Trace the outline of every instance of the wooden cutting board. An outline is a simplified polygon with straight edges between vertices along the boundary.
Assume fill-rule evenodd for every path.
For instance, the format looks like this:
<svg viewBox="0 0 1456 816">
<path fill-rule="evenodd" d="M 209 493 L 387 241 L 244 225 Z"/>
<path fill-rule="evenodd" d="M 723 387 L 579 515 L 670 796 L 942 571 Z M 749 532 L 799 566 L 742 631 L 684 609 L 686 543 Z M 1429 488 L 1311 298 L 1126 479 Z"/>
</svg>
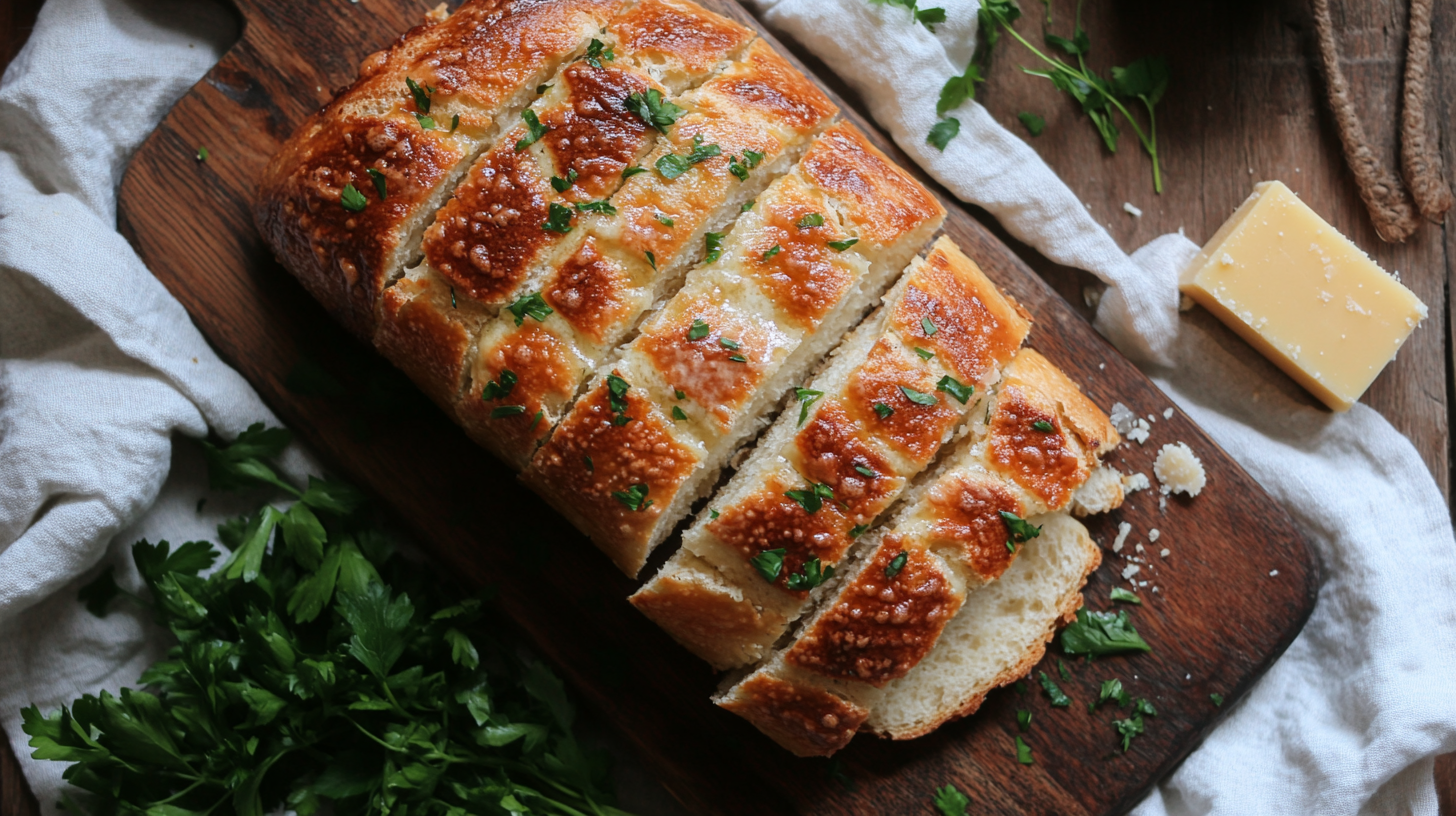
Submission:
<svg viewBox="0 0 1456 816">
<path fill-rule="evenodd" d="M 1171 402 L 975 219 L 941 190 L 951 212 L 944 230 L 1037 318 L 1029 343 L 1067 370 L 1105 408 L 1119 401 L 1156 420 L 1148 445 L 1127 444 L 1110 458 L 1120 468 L 1148 473 L 1159 445 L 1182 440 L 1203 456 L 1210 484 L 1198 499 L 1170 498 L 1162 510 L 1156 490 L 1135 493 L 1121 510 L 1088 523 L 1095 537 L 1109 547 L 1122 520 L 1132 524 L 1128 550 L 1160 529 L 1158 543 L 1148 545 L 1143 607 L 1127 607 L 1153 653 L 1086 663 L 1068 660 L 1071 708 L 1053 709 L 1035 683 L 991 693 L 979 714 L 916 741 L 892 742 L 861 736 L 832 763 L 794 758 L 742 721 L 709 704 L 718 677 L 624 602 L 636 586 L 425 400 L 371 350 L 351 340 L 274 260 L 253 229 L 248 204 L 262 166 L 298 123 L 353 78 L 358 62 L 421 19 L 427 0 L 321 0 L 237 0 L 245 25 L 241 41 L 181 100 L 134 157 L 120 188 L 119 227 L 225 360 L 242 372 L 283 420 L 344 476 L 374 492 L 409 534 L 466 584 L 498 586 L 500 607 L 571 680 L 577 690 L 638 745 L 660 779 L 693 813 L 925 813 L 937 787 L 953 783 L 972 798 L 974 814 L 1104 814 L 1125 811 L 1181 760 L 1294 638 L 1313 607 L 1319 571 L 1285 511 L 1182 413 L 1163 418 Z M 1110 705 L 1087 712 L 1102 680 L 1117 677 L 1133 696 L 1150 698 L 1159 714 L 1123 754 L 1111 721 L 1127 715 Z M 1085 590 L 1089 608 L 1103 609 L 1125 563 L 1110 553 Z M 1018 765 L 1013 739 L 1018 708 L 1034 712 L 1029 734 L 1036 764 Z M 705 6 L 757 28 L 761 26 L 732 0 L 702 0 Z M 913 165 L 855 111 L 844 111 L 906 167 Z M 1059 654 L 1055 648 L 1039 668 L 1056 677 Z"/>
</svg>

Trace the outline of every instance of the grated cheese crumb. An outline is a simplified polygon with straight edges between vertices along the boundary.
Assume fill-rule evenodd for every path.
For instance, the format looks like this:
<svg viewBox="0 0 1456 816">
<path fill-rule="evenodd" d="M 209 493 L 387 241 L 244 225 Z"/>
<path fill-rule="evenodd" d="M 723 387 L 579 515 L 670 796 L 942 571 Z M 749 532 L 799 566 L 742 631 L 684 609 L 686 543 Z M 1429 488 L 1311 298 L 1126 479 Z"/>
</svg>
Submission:
<svg viewBox="0 0 1456 816">
<path fill-rule="evenodd" d="M 1144 544 L 1138 542 L 1135 546 L 1135 551 L 1139 553 L 1145 552 Z"/>
<path fill-rule="evenodd" d="M 1271 570 L 1269 574 L 1271 576 L 1269 577 L 1273 577 L 1278 576 L 1279 572 L 1276 568 L 1275 570 Z"/>
<path fill-rule="evenodd" d="M 1128 202 L 1124 202 L 1122 206 L 1123 206 L 1124 211 L 1136 218 L 1140 218 L 1144 212 L 1141 209 Z"/>
<path fill-rule="evenodd" d="M 1161 549 L 1160 556 L 1166 558 L 1169 556 L 1171 551 L 1167 548 Z"/>
<path fill-rule="evenodd" d="M 1151 483 L 1147 475 L 1139 472 L 1136 472 L 1123 477 L 1124 489 L 1126 493 L 1131 493 L 1151 488 Z"/>
<path fill-rule="evenodd" d="M 1141 568 L 1135 564 L 1129 564 L 1122 572 L 1122 578 L 1126 580 L 1137 574 Z"/>
<path fill-rule="evenodd" d="M 1150 543 L 1156 542 L 1161 535 L 1160 530 L 1156 528 L 1152 528 L 1149 532 L 1148 537 Z"/>
<path fill-rule="evenodd" d="M 1130 523 L 1126 522 L 1120 522 L 1118 528 L 1118 532 L 1112 547 L 1113 552 L 1121 552 L 1127 538 L 1131 531 L 1132 527 Z"/>
<path fill-rule="evenodd" d="M 1163 413 L 1164 419 L 1171 419 L 1175 413 L 1173 408 L 1169 406 Z"/>
<path fill-rule="evenodd" d="M 1154 464 L 1154 474 L 1162 485 L 1162 493 L 1180 492 L 1192 497 L 1199 495 L 1206 483 L 1206 474 L 1201 462 L 1191 449 L 1183 442 L 1164 445 L 1160 450 Z"/>
</svg>

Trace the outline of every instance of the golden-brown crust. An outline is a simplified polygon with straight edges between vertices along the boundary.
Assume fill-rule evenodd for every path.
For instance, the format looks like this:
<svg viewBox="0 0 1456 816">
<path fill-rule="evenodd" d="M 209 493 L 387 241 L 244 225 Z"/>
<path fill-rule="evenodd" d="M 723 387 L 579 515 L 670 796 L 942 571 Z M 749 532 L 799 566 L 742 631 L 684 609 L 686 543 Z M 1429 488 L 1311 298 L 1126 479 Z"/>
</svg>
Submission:
<svg viewBox="0 0 1456 816">
<path fill-rule="evenodd" d="M 983 389 L 1023 342 L 1030 328 L 1029 324 L 983 275 L 977 266 L 943 237 L 916 270 L 890 315 L 890 324 L 908 344 L 926 348 L 963 383 Z M 935 331 L 927 333 L 926 319 Z"/>
<path fill-rule="evenodd" d="M 550 130 L 540 140 L 552 164 L 552 174 L 566 180 L 572 170 L 578 175 L 562 197 L 569 202 L 585 202 L 609 197 L 620 183 L 622 170 L 637 161 L 653 140 L 652 132 L 640 116 L 627 110 L 624 102 L 632 93 L 646 93 L 652 86 L 646 77 L 605 63 L 599 69 L 584 61 L 573 64 L 562 72 L 559 80 L 567 89 L 566 99 L 540 115 L 539 122 Z"/>
<path fill-rule="evenodd" d="M 785 680 L 764 672 L 758 672 L 736 685 L 728 695 L 718 701 L 718 705 L 746 719 L 779 744 L 798 756 L 827 756 L 846 746 L 869 714 L 867 710 L 825 690 Z"/>
<path fill-rule="evenodd" d="M 633 344 L 668 383 L 716 418 L 723 428 L 731 427 L 739 412 L 752 400 L 760 385 L 792 347 L 792 340 L 773 323 L 735 307 L 731 298 L 715 287 L 694 297 L 676 296 Z M 690 337 L 691 329 L 699 320 L 707 327 L 702 337 Z"/>
<path fill-rule="evenodd" d="M 760 118 L 777 130 L 812 133 L 837 112 L 837 108 L 815 84 L 791 65 L 764 40 L 755 40 L 740 63 L 704 85 L 700 99 L 703 106 L 714 106 L 720 100 L 740 115 Z"/>
<path fill-rule="evenodd" d="M 931 527 L 934 538 L 930 546 L 948 556 L 943 550 L 949 546 L 960 560 L 983 581 L 990 581 L 1000 577 L 1015 559 L 1015 551 L 1007 544 L 1013 540 L 1009 526 L 1000 513 L 1007 512 L 1025 518 L 1026 509 L 997 478 L 965 472 L 951 472 L 936 482 L 927 495 L 927 510 L 934 520 Z"/>
<path fill-rule="evenodd" d="M 379 324 L 374 337 L 374 344 L 382 354 L 403 371 L 438 405 L 453 414 L 455 401 L 463 387 L 472 343 L 483 316 L 466 302 L 464 311 L 443 279 L 428 273 L 417 277 L 406 276 L 384 292 Z"/>
<path fill-rule="evenodd" d="M 413 117 L 397 115 L 338 121 L 318 116 L 309 120 L 271 161 L 264 173 L 255 212 L 255 222 L 266 243 L 312 295 L 357 336 L 368 341 L 372 336 L 379 296 L 393 274 L 393 260 L 407 236 L 407 225 L 465 156 L 461 143 L 438 131 L 423 131 Z M 352 185 L 368 202 L 362 211 L 352 212 L 340 203 L 345 186 Z M 383 174 L 388 197 L 381 201 L 367 169 Z"/>
<path fill-rule="evenodd" d="M 572 396 L 578 384 L 583 365 L 574 358 L 569 345 L 529 316 L 521 326 L 483 336 L 473 367 L 471 386 L 457 406 L 457 414 L 473 439 L 516 469 L 524 467 L 537 443 L 548 434 L 556 418 L 556 409 Z M 486 389 L 492 390 L 493 398 L 485 399 Z M 505 387 L 513 377 L 514 383 Z"/>
<path fill-rule="evenodd" d="M 628 599 L 636 608 L 659 625 L 681 644 L 720 670 L 750 662 L 760 656 L 758 646 L 768 632 L 777 631 L 788 622 L 766 610 L 760 612 L 749 599 L 727 587 L 720 579 L 714 580 L 717 570 L 684 550 L 666 564 L 662 571 Z M 692 569 L 678 560 L 696 562 L 696 569 Z"/>
<path fill-rule="evenodd" d="M 806 561 L 817 558 L 825 565 L 837 564 L 852 541 L 847 533 L 853 525 L 833 499 L 823 499 L 818 510 L 811 514 L 797 501 L 785 495 L 790 490 L 809 490 L 809 485 L 788 483 L 779 475 L 767 478 L 761 489 L 720 509 L 719 518 L 709 522 L 708 529 L 721 542 L 738 553 L 746 562 L 769 550 L 784 549 L 782 568 L 772 586 L 797 598 L 807 597 L 807 592 L 787 589 L 788 576 L 801 572 Z"/>
<path fill-rule="evenodd" d="M 854 285 L 859 276 L 842 255 L 828 246 L 829 241 L 842 241 L 850 237 L 825 199 L 793 176 L 786 176 L 775 182 L 770 193 L 761 197 L 762 226 L 747 244 L 742 269 L 773 302 L 781 314 L 792 324 L 812 331 Z M 823 220 L 822 226 L 797 226 L 805 219 L 818 214 Z"/>
<path fill-rule="evenodd" d="M 959 403 L 952 407 L 949 394 L 935 391 L 938 379 L 921 360 L 883 336 L 876 343 L 866 360 L 850 378 L 845 399 L 849 415 L 874 434 L 923 466 L 939 450 L 946 433 L 960 418 Z M 923 405 L 912 401 L 901 388 L 906 388 L 935 398 L 935 404 Z M 875 410 L 876 405 L 886 406 L 891 412 L 883 417 Z"/>
<path fill-rule="evenodd" d="M 423 251 L 431 266 L 469 297 L 487 303 L 499 304 L 510 298 L 528 275 L 563 238 L 563 233 L 545 229 L 551 204 L 557 201 L 548 179 L 529 150 L 516 151 L 515 145 L 526 133 L 522 127 L 509 132 L 472 166 L 450 201 L 442 208 L 424 236 Z"/>
<path fill-rule="evenodd" d="M 945 218 L 945 210 L 930 192 L 876 148 L 850 122 L 840 122 L 830 128 L 816 140 L 801 162 L 801 172 L 844 204 L 861 237 L 887 247 L 930 221 L 939 224 Z"/>
<path fill-rule="evenodd" d="M 1108 416 L 1082 392 L 1078 385 L 1059 368 L 1033 349 L 1027 348 L 1018 353 L 1015 367 L 1008 377 L 1008 383 L 1022 383 L 1034 387 L 1056 402 L 1064 419 L 1069 423 L 1084 447 L 1099 454 L 1105 453 L 1120 443 L 1121 439 Z"/>
<path fill-rule="evenodd" d="M 552 308 L 577 331 L 597 344 L 605 343 L 614 328 L 637 312 L 631 276 L 618 260 L 602 252 L 595 237 L 589 235 L 575 253 L 553 271 L 543 288 L 543 297 Z"/>
<path fill-rule="evenodd" d="M 1049 509 L 1059 509 L 1069 501 L 1073 492 L 1090 474 L 1089 464 L 1066 437 L 1055 405 L 1042 394 L 1018 384 L 1007 382 L 1000 390 L 987 435 L 987 451 L 991 463 L 1045 503 Z M 1054 430 L 1045 431 L 1035 427 L 1042 423 L 1050 424 Z"/>
<path fill-rule="evenodd" d="M 752 30 L 719 15 L 709 12 L 694 4 L 675 0 L 642 0 L 613 20 L 609 28 L 619 44 L 619 50 L 637 59 L 654 63 L 671 63 L 678 71 L 691 75 L 702 75 L 736 53 L 755 36 Z"/>
<path fill-rule="evenodd" d="M 830 485 L 835 498 L 853 524 L 868 523 L 892 503 L 906 483 L 905 479 L 897 475 L 893 463 L 863 438 L 863 429 L 850 418 L 839 402 L 828 402 L 795 435 L 793 452 L 795 469 L 810 481 Z"/>
<path fill-rule="evenodd" d="M 945 625 L 958 610 L 965 597 L 955 589 L 939 558 L 924 550 L 909 546 L 893 533 L 883 538 L 867 566 L 843 587 L 831 606 L 813 621 L 784 654 L 785 660 L 803 669 L 834 678 L 868 683 L 877 687 L 905 675 L 932 649 Z M 900 569 L 891 575 L 891 565 L 904 554 Z"/>
<path fill-rule="evenodd" d="M 586 533 L 627 575 L 637 575 L 646 559 L 648 539 L 658 519 L 698 464 L 700 455 L 674 438 L 670 423 L 639 388 L 629 388 L 619 399 L 626 411 L 614 412 L 608 382 L 605 378 L 582 397 L 535 456 L 523 480 Z M 632 489 L 644 485 L 646 498 L 633 509 L 629 506 Z M 623 416 L 632 420 L 618 425 Z"/>
</svg>

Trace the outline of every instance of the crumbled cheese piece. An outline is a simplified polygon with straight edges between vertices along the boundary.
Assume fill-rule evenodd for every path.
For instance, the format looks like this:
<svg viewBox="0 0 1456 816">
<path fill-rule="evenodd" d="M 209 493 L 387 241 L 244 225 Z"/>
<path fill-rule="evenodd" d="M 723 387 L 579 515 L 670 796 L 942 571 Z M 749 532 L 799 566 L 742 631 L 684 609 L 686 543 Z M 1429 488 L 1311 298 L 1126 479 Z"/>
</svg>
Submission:
<svg viewBox="0 0 1456 816">
<path fill-rule="evenodd" d="M 1279 572 L 1276 568 L 1275 570 L 1271 570 L 1269 574 L 1271 576 L 1269 577 L 1273 577 L 1278 576 Z"/>
<path fill-rule="evenodd" d="M 1191 449 L 1183 442 L 1164 445 L 1160 450 L 1154 464 L 1154 474 L 1162 485 L 1163 493 L 1181 492 L 1191 497 L 1197 496 L 1206 484 L 1206 474 L 1201 462 Z"/>
<path fill-rule="evenodd" d="M 1109 418 L 1116 430 L 1121 434 L 1125 434 L 1133 427 L 1132 423 L 1138 418 L 1122 402 L 1115 402 L 1112 407 Z"/>
<path fill-rule="evenodd" d="M 1144 580 L 1142 581 L 1137 582 L 1137 584 L 1140 588 L 1147 587 L 1148 583 L 1148 581 Z"/>
<path fill-rule="evenodd" d="M 1124 202 L 1122 206 L 1123 206 L 1124 211 L 1136 218 L 1140 218 L 1143 213 L 1141 209 L 1128 202 Z"/>
<path fill-rule="evenodd" d="M 1185 294 L 1180 297 L 1179 308 L 1179 312 L 1187 312 L 1192 310 L 1196 304 L 1193 298 Z"/>
<path fill-rule="evenodd" d="M 1124 489 L 1126 493 L 1131 493 L 1151 488 L 1151 483 L 1147 474 L 1136 472 L 1123 477 Z"/>
<path fill-rule="evenodd" d="M 1159 497 L 1159 509 L 1160 513 L 1166 513 L 1167 500 L 1166 493 Z"/>
<path fill-rule="evenodd" d="M 1131 524 L 1127 522 L 1120 522 L 1118 528 L 1118 532 L 1113 544 L 1112 548 L 1114 552 L 1120 552 L 1132 528 Z"/>
<path fill-rule="evenodd" d="M 1085 305 L 1089 308 L 1094 309 L 1098 308 L 1103 293 L 1100 288 L 1092 286 L 1085 286 L 1082 293 Z"/>
<path fill-rule="evenodd" d="M 1173 408 L 1169 406 L 1163 413 L 1164 420 L 1172 418 L 1175 412 Z"/>
<path fill-rule="evenodd" d="M 1149 543 L 1152 543 L 1157 541 L 1161 534 L 1160 530 L 1156 528 L 1151 528 L 1148 534 Z"/>
<path fill-rule="evenodd" d="M 1146 442 L 1150 434 L 1150 426 L 1146 420 L 1141 418 L 1138 418 L 1133 421 L 1133 427 L 1125 434 L 1128 438 L 1142 444 Z"/>
<path fill-rule="evenodd" d="M 1139 572 L 1141 568 L 1135 564 L 1131 564 L 1124 568 L 1121 574 L 1124 580 L 1131 579 L 1131 577 Z"/>
<path fill-rule="evenodd" d="M 1170 554 L 1170 549 L 1166 548 L 1161 550 L 1160 555 L 1163 558 L 1167 558 Z"/>
<path fill-rule="evenodd" d="M 1157 419 L 1155 415 L 1150 413 L 1147 416 L 1148 421 L 1151 423 L 1156 423 Z"/>
<path fill-rule="evenodd" d="M 1145 551 L 1144 545 L 1141 543 L 1137 543 L 1135 546 L 1135 551 L 1141 553 Z"/>
</svg>

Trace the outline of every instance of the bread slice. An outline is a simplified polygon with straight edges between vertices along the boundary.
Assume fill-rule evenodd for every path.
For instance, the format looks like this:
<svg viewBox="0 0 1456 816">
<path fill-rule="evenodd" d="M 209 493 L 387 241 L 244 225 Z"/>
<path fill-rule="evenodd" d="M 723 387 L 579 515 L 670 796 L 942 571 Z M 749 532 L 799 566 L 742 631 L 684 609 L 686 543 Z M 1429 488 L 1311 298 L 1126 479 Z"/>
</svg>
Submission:
<svg viewBox="0 0 1456 816">
<path fill-rule="evenodd" d="M 424 234 L 421 263 L 406 272 L 405 280 L 384 290 L 381 321 L 373 339 L 377 348 L 453 414 L 477 350 L 476 339 L 486 321 L 532 290 L 540 291 L 542 279 L 566 264 L 573 275 L 597 262 L 591 247 L 583 248 L 582 215 L 605 207 L 624 180 L 624 171 L 637 166 L 659 142 L 659 132 L 630 101 L 654 93 L 670 103 L 681 94 L 727 69 L 753 42 L 752 30 L 679 0 L 640 0 L 593 37 L 582 54 L 533 90 L 532 102 L 507 131 L 475 161 Z M 664 37 L 664 26 L 683 26 L 675 38 Z M 610 306 L 587 298 L 581 308 Z M 601 280 L 587 280 L 586 285 L 602 287 Z"/>
<path fill-rule="evenodd" d="M 628 574 L 637 574 L 652 549 L 663 540 L 744 441 L 759 431 L 765 416 L 864 312 L 890 282 L 891 271 L 937 228 L 945 212 L 929 192 L 891 163 L 850 126 L 841 123 L 816 140 L 795 169 L 772 183 L 722 242 L 721 256 L 691 273 L 682 289 L 643 325 L 639 335 L 621 351 L 611 370 L 650 399 L 659 415 L 676 421 L 671 434 L 677 445 L 703 452 L 697 466 L 677 484 L 649 494 L 660 510 L 649 527 L 632 524 L 634 535 L 622 536 L 621 507 L 602 506 L 599 519 L 582 527 Z M 554 439 L 542 449 L 522 478 L 549 501 L 582 516 L 583 498 L 561 487 L 579 482 L 583 461 L 567 456 Z M 839 194 L 858 187 L 855 178 L 874 179 L 879 198 Z M 567 415 L 557 432 L 581 433 L 580 407 Z M 861 228 L 874 238 L 855 242 Z M 833 186 L 821 187 L 817 178 L 828 178 Z M 898 218 L 897 232 L 885 225 Z"/>
<path fill-rule="evenodd" d="M 972 598 L 1002 577 L 1040 532 L 1030 518 L 1067 508 L 1075 491 L 1098 469 L 1100 457 L 1120 441 L 1106 416 L 1085 398 L 1067 376 L 1032 349 L 1022 349 L 1011 363 L 986 408 L 943 464 L 911 489 L 890 525 L 862 537 L 853 565 L 816 598 L 819 606 L 786 647 L 756 676 L 781 665 L 794 669 L 795 677 L 778 676 L 798 687 L 806 683 L 845 695 L 860 707 L 874 711 L 868 692 L 904 677 L 938 648 L 942 633 Z"/>
<path fill-rule="evenodd" d="M 685 111 L 640 164 L 646 171 L 632 175 L 610 199 L 610 209 L 582 216 L 578 248 L 529 287 L 542 306 L 524 329 L 516 313 L 502 313 L 473 360 L 470 386 L 459 402 L 456 414 L 472 438 L 518 469 L 524 466 L 538 444 L 564 416 L 578 387 L 635 328 L 645 312 L 682 285 L 686 271 L 708 253 L 708 233 L 720 238 L 743 208 L 797 161 L 815 134 L 828 125 L 836 110 L 827 98 L 764 43 L 754 42 L 740 60 L 676 101 Z M 486 388 L 507 369 L 528 389 L 531 381 L 564 378 L 573 385 L 485 399 Z M 503 368 L 512 348 L 522 345 L 521 332 L 550 335 L 550 348 L 527 361 L 515 356 L 515 367 Z M 700 153 L 710 144 L 719 154 L 689 165 L 681 175 L 667 179 L 658 165 Z M 495 409 L 511 403 L 527 408 L 522 419 L 500 422 Z M 528 430 L 538 410 L 543 420 Z"/>
<path fill-rule="evenodd" d="M 980 400 L 1029 331 L 1029 322 L 947 238 L 941 238 L 923 261 L 915 261 L 884 301 L 885 305 L 867 320 L 836 351 L 826 370 L 815 378 L 802 400 L 793 400 L 748 459 L 684 535 L 684 550 L 718 568 L 724 577 L 718 582 L 680 580 L 687 556 L 675 557 L 631 601 L 644 613 L 717 668 L 729 668 L 758 660 L 808 606 L 806 593 L 788 590 L 786 580 L 812 559 L 831 567 L 838 563 L 855 538 L 899 497 L 911 477 L 923 470 L 960 425 L 981 412 Z M 787 494 L 813 484 L 826 484 L 834 496 L 813 512 Z M 774 583 L 765 582 L 751 560 L 766 551 L 783 549 L 783 567 Z M 757 620 L 760 629 L 711 632 L 718 621 Z M 961 384 L 974 391 L 963 401 L 953 393 Z"/>
<path fill-rule="evenodd" d="M 365 59 L 355 82 L 302 124 L 263 171 L 254 211 L 255 224 L 277 257 L 326 308 L 359 339 L 372 340 L 382 293 L 418 255 L 424 229 L 472 160 L 507 128 L 534 95 L 532 90 L 583 49 L 624 5 L 623 0 L 561 0 L 557 2 L 470 0 L 441 22 L 432 17 L 386 49 Z M 366 203 L 356 212 L 342 205 L 345 190 L 350 188 Z M 429 110 L 418 104 L 406 81 L 416 82 Z M 385 186 L 385 194 L 378 193 L 375 178 Z"/>
</svg>

